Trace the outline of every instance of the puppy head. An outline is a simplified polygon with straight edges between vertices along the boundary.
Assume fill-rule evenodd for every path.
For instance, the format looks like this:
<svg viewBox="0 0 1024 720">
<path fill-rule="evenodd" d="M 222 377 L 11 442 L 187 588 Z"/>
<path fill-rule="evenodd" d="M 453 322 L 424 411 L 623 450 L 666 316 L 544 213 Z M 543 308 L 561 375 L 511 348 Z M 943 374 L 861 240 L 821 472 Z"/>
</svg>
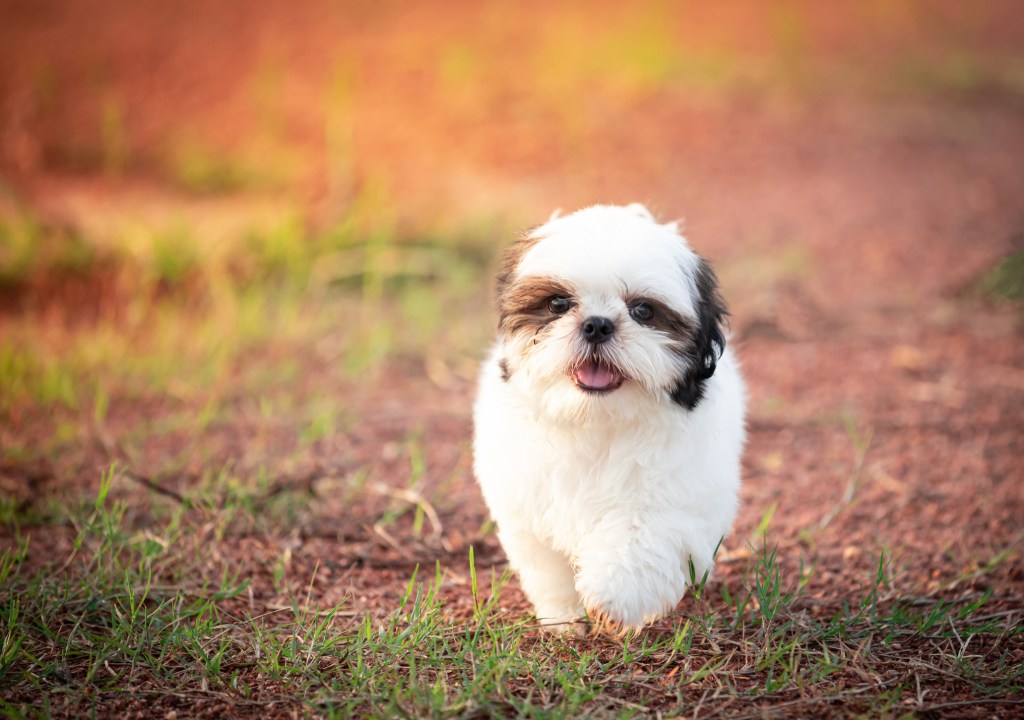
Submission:
<svg viewBox="0 0 1024 720">
<path fill-rule="evenodd" d="M 506 254 L 497 282 L 502 378 L 517 387 L 543 414 L 579 422 L 601 417 L 623 419 L 650 410 L 653 404 L 674 403 L 690 411 L 697 406 L 726 344 L 721 326 L 727 314 L 711 267 L 690 249 L 674 223 L 659 224 L 642 205 L 594 206 L 563 217 L 554 217 L 522 238 Z"/>
</svg>

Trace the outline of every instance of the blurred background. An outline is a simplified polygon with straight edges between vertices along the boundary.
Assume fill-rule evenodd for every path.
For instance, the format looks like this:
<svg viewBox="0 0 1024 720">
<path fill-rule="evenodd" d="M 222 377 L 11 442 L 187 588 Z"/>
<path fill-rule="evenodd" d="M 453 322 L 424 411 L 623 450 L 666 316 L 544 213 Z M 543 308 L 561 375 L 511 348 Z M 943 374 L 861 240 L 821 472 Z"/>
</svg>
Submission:
<svg viewBox="0 0 1024 720">
<path fill-rule="evenodd" d="M 477 281 L 511 232 L 542 220 L 553 210 L 598 202 L 646 201 L 663 218 L 684 217 L 697 247 L 714 258 L 741 266 L 733 275 L 793 274 L 824 263 L 847 269 L 868 263 L 885 283 L 876 292 L 909 295 L 940 282 L 928 263 L 948 262 L 968 276 L 1005 250 L 1010 228 L 992 215 L 1020 212 L 1019 121 L 1024 89 L 1021 11 L 1014 1 L 973 3 L 887 0 L 859 3 L 774 2 L 524 3 L 362 2 L 358 1 L 121 3 L 114 0 L 7 0 L 0 9 L 0 150 L 2 233 L 0 268 L 7 308 L 40 308 L 101 321 L 144 317 L 138 298 L 173 293 L 178 306 L 246 286 L 359 289 L 360 322 L 346 309 L 345 330 L 372 334 L 358 342 L 370 363 L 411 342 L 413 352 L 477 353 L 481 317 L 453 295 L 484 304 Z M 808 284 L 844 303 L 859 302 L 864 278 L 845 271 Z"/>
<path fill-rule="evenodd" d="M 871 542 L 908 544 L 927 559 L 950 549 L 930 536 L 957 518 L 1008 529 L 1021 506 L 1019 492 L 1000 482 L 1018 471 L 1023 381 L 1020 341 L 1021 252 L 1024 235 L 1024 11 L 1017 1 L 521 2 L 3 0 L 0 4 L 0 437 L 7 529 L 65 517 L 72 487 L 92 491 L 114 459 L 169 491 L 216 508 L 241 497 L 251 511 L 230 522 L 365 537 L 365 523 L 409 521 L 409 533 L 424 531 L 422 509 L 367 490 L 378 482 L 417 488 L 447 521 L 444 548 L 457 553 L 485 519 L 469 475 L 469 411 L 476 365 L 492 335 L 491 273 L 498 249 L 554 211 L 597 202 L 643 202 L 665 219 L 682 219 L 693 246 L 713 261 L 721 276 L 751 388 L 751 438 L 741 539 L 774 511 L 789 535 L 830 520 L 827 509 L 867 482 L 858 531 L 868 537 L 894 506 L 919 525 Z M 986 485 L 965 514 L 963 477 Z M 148 495 L 128 515 L 147 513 Z"/>
</svg>

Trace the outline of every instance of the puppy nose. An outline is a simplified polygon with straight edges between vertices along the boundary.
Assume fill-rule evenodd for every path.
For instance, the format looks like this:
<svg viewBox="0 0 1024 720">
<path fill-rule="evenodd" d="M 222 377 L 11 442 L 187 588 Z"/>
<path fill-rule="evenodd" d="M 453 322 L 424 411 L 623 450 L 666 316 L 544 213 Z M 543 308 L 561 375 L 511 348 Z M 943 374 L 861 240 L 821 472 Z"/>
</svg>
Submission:
<svg viewBox="0 0 1024 720">
<path fill-rule="evenodd" d="M 615 331 L 615 326 L 613 322 L 607 318 L 598 316 L 591 316 L 584 321 L 581 328 L 585 340 L 596 345 L 604 342 L 611 338 Z"/>
</svg>

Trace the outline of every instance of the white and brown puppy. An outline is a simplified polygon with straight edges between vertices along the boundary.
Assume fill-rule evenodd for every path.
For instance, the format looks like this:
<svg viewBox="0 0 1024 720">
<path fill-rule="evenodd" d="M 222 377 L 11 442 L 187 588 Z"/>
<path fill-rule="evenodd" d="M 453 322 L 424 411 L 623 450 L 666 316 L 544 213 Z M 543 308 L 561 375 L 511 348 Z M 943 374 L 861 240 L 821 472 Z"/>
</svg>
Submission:
<svg viewBox="0 0 1024 720">
<path fill-rule="evenodd" d="M 659 224 L 642 205 L 592 207 L 546 222 L 509 249 L 497 281 L 499 320 L 498 340 L 482 371 L 475 409 L 474 469 L 504 548 L 542 624 L 568 630 L 587 613 L 597 624 L 638 628 L 674 609 L 693 576 L 699 581 L 712 566 L 716 548 L 732 524 L 736 510 L 744 432 L 744 387 L 736 362 L 726 345 L 722 324 L 727 314 L 711 267 L 690 249 L 674 223 Z"/>
</svg>

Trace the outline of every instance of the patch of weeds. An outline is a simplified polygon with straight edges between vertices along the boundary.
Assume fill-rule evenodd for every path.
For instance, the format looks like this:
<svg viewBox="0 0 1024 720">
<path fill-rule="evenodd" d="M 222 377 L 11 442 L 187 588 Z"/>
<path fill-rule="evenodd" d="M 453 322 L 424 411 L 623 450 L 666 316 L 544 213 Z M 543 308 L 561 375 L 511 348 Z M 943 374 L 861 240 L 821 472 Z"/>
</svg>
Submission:
<svg viewBox="0 0 1024 720">
<path fill-rule="evenodd" d="M 311 445 L 328 438 L 332 437 L 335 433 L 339 413 L 336 407 L 331 403 L 323 403 L 314 409 L 310 418 L 307 423 L 300 431 L 300 439 L 303 444 Z"/>
<path fill-rule="evenodd" d="M 39 246 L 43 230 L 41 224 L 31 215 L 24 213 L 0 214 L 0 284 L 9 285 L 26 278 L 35 266 L 40 250 Z"/>
<path fill-rule="evenodd" d="M 0 394 L 0 410 L 9 410 L 14 404 L 29 401 L 41 407 L 61 406 L 73 409 L 78 405 L 77 378 L 67 362 L 59 358 L 45 358 L 31 348 L 3 342 L 0 346 L 0 386 L 3 390 Z"/>
<path fill-rule="evenodd" d="M 406 446 L 410 465 L 410 471 L 405 488 L 392 488 L 383 485 L 377 486 L 376 491 L 391 498 L 392 502 L 375 523 L 373 527 L 375 532 L 384 537 L 389 538 L 388 529 L 401 518 L 411 514 L 411 535 L 418 541 L 423 538 L 425 527 L 429 524 L 430 532 L 428 537 L 430 546 L 450 549 L 443 535 L 440 516 L 435 506 L 436 498 L 429 498 L 422 493 L 420 487 L 422 479 L 429 475 L 424 451 L 418 433 L 407 440 Z M 365 479 L 358 474 L 350 482 L 350 489 Z"/>
<path fill-rule="evenodd" d="M 197 195 L 221 195 L 249 191 L 263 191 L 282 187 L 292 180 L 296 172 L 297 163 L 293 153 L 280 143 L 261 139 L 246 139 L 238 150 L 216 147 L 210 142 L 187 136 L 174 141 L 166 155 L 165 166 L 170 180 L 181 189 Z"/>
<path fill-rule="evenodd" d="M 71 229 L 47 223 L 22 208 L 0 209 L 0 286 L 16 288 L 41 275 L 56 276 L 68 275 L 81 276 L 92 270 L 99 259 L 97 249 L 79 233 Z"/>
<path fill-rule="evenodd" d="M 46 303 L 57 302 L 47 284 L 68 271 L 91 278 L 81 290 L 95 290 L 96 305 L 85 308 L 67 306 L 66 316 L 46 317 L 46 332 L 39 332 L 40 317 L 32 303 L 23 315 L 14 316 L 0 354 L 0 377 L 6 378 L 0 403 L 8 410 L 17 402 L 78 407 L 80 391 L 91 397 L 96 386 L 105 388 L 107 405 L 120 399 L 172 395 L 177 400 L 207 402 L 229 375 L 241 372 L 243 381 L 259 384 L 302 371 L 310 349 L 339 369 L 339 378 L 373 376 L 389 358 L 417 359 L 430 349 L 436 373 L 448 372 L 445 363 L 462 361 L 467 347 L 478 347 L 489 325 L 484 303 L 445 321 L 445 311 L 483 293 L 492 252 L 485 227 L 400 235 L 386 189 L 369 183 L 337 224 L 312 231 L 295 215 L 261 233 L 243 233 L 212 248 L 183 220 L 159 229 L 134 224 L 104 246 L 114 249 L 102 269 L 96 246 L 77 234 L 45 226 L 24 213 L 1 225 L 3 275 L 22 288 L 41 282 L 39 293 Z M 240 359 L 271 348 L 281 361 L 268 373 Z"/>
<path fill-rule="evenodd" d="M 181 285 L 186 279 L 195 274 L 201 266 L 198 248 L 188 228 L 179 223 L 164 231 L 155 233 L 150 243 L 151 253 L 151 271 L 158 286 L 169 287 Z"/>
<path fill-rule="evenodd" d="M 6 620 L 18 635 L 16 665 L 4 667 L 2 680 L 12 691 L 7 696 L 8 707 L 24 712 L 40 701 L 46 706 L 61 706 L 73 713 L 96 709 L 97 697 L 118 697 L 128 685 L 138 682 L 165 688 L 166 692 L 218 690 L 224 685 L 225 659 L 234 646 L 230 623 L 216 601 L 236 591 L 193 593 L 183 589 L 159 589 L 151 565 L 143 562 L 137 567 L 120 570 L 104 569 L 89 577 L 66 578 L 64 582 L 49 582 L 40 575 L 25 582 L 22 604 L 13 604 Z"/>
<path fill-rule="evenodd" d="M 984 297 L 989 297 L 1004 301 L 1021 302 L 1024 298 L 1024 251 L 1016 251 L 1000 261 L 986 273 L 977 284 L 976 291 Z"/>
<path fill-rule="evenodd" d="M 496 616 L 501 580 L 492 585 L 492 594 L 486 599 L 474 583 L 474 618 L 467 621 L 457 621 L 447 612 L 440 590 L 445 580 L 438 565 L 432 582 L 421 586 L 414 573 L 396 612 L 377 624 L 366 616 L 360 632 L 351 639 L 346 657 L 319 698 L 318 709 L 330 718 L 357 714 L 380 718 L 403 714 L 453 715 L 471 708 L 484 715 L 507 714 L 519 707 L 525 712 L 536 711 L 544 705 L 523 698 L 519 685 L 523 682 L 546 693 L 550 688 L 557 692 L 574 681 L 572 666 L 559 661 L 553 672 L 546 661 L 536 663 L 524 647 L 526 625 L 503 622 Z M 568 703 L 558 702 L 555 707 L 564 712 Z"/>
<path fill-rule="evenodd" d="M 301 288 L 305 286 L 315 259 L 309 249 L 309 239 L 300 218 L 293 214 L 276 224 L 247 233 L 243 243 L 243 250 L 231 259 L 230 271 L 246 284 L 256 284 L 270 280 L 285 281 L 288 286 Z"/>
<path fill-rule="evenodd" d="M 232 534 L 269 533 L 273 534 L 284 532 L 289 528 L 300 527 L 309 523 L 313 512 L 313 478 L 308 476 L 294 476 L 276 472 L 263 465 L 248 471 L 242 471 L 228 463 L 218 468 L 209 470 L 203 474 L 195 488 L 185 494 L 185 506 L 198 508 L 210 523 L 218 539 Z"/>
<path fill-rule="evenodd" d="M 238 160 L 221 151 L 215 150 L 203 143 L 194 140 L 179 142 L 171 154 L 170 171 L 172 179 L 182 188 L 197 194 L 221 194 L 245 189 L 252 184 L 251 170 Z"/>
<path fill-rule="evenodd" d="M 926 92 L 948 92 L 963 93 L 975 91 L 988 82 L 988 78 L 981 68 L 976 57 L 962 50 L 939 58 L 929 57 L 911 57 L 904 61 L 899 75 L 906 86 Z"/>
</svg>

